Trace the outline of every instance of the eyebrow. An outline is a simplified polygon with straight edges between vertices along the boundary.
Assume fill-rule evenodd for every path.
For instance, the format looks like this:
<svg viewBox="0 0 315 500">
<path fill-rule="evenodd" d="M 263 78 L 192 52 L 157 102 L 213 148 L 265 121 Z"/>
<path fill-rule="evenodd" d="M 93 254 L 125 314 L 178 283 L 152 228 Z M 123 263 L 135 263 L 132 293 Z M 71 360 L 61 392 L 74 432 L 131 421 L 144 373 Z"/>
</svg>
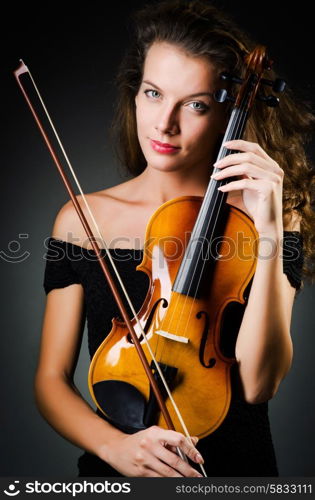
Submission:
<svg viewBox="0 0 315 500">
<path fill-rule="evenodd" d="M 212 93 L 208 92 L 197 92 L 199 93 L 195 93 L 188 96 L 186 96 L 186 98 L 190 98 L 200 96 L 207 96 L 212 97 L 213 95 Z M 142 84 L 143 83 L 145 83 L 150 85 L 154 87 L 158 90 L 162 92 L 162 89 L 161 89 L 155 84 L 147 80 L 143 80 Z"/>
</svg>

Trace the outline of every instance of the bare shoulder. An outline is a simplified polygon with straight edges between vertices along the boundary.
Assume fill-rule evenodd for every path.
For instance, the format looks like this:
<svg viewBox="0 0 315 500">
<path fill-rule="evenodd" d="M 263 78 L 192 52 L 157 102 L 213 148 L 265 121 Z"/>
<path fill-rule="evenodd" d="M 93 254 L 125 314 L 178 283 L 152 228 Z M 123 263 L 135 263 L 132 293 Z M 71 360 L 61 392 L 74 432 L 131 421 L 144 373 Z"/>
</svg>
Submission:
<svg viewBox="0 0 315 500">
<path fill-rule="evenodd" d="M 132 189 L 132 179 L 112 187 L 91 193 L 85 195 L 86 200 L 101 232 L 106 239 L 108 231 L 126 210 L 126 206 L 130 201 Z M 52 235 L 53 238 L 76 244 L 90 249 L 90 243 L 71 199 L 61 207 L 57 215 L 53 226 Z M 81 195 L 77 195 L 76 198 L 90 227 L 95 234 L 93 221 L 89 212 Z M 110 225 L 105 222 L 111 221 Z"/>
</svg>

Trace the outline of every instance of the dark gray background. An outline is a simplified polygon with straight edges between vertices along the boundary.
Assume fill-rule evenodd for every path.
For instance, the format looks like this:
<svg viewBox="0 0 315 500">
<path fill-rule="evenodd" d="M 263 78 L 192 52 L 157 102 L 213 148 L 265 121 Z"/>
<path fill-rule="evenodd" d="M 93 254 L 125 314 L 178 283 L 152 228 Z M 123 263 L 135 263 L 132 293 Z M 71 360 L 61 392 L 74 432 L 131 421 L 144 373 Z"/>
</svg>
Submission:
<svg viewBox="0 0 315 500">
<path fill-rule="evenodd" d="M 2 118 L 3 124 L 2 165 L 1 298 L 2 309 L 1 350 L 2 409 L 1 414 L 1 476 L 21 476 L 76 475 L 76 459 L 82 452 L 58 435 L 40 416 L 34 404 L 32 383 L 37 359 L 45 297 L 42 286 L 44 269 L 44 241 L 50 234 L 56 213 L 68 198 L 51 159 L 12 74 L 21 56 L 29 67 L 41 92 L 85 192 L 90 192 L 114 185 L 126 179 L 117 167 L 108 138 L 109 127 L 115 93 L 113 77 L 120 59 L 128 43 L 128 13 L 145 2 L 132 0 L 128 2 L 89 2 L 80 7 L 78 3 L 62 2 L 35 4 L 17 8 L 12 4 L 6 18 L 10 33 L 1 43 L 6 52 L 2 59 Z M 314 324 L 315 288 L 308 285 L 296 299 L 293 312 L 292 330 L 295 352 L 293 366 L 270 405 L 270 417 L 280 472 L 284 476 L 315 476 L 314 399 Z M 254 6 L 250 1 L 238 2 L 221 0 L 215 3 L 224 8 L 258 41 L 266 44 L 269 48 L 277 70 L 287 79 L 299 95 L 311 98 L 314 90 L 313 57 L 312 49 L 314 45 L 312 16 L 305 0 L 291 6 L 286 2 L 265 1 Z M 87 386 L 88 355 L 86 331 L 75 381 L 83 395 L 90 401 Z M 25 252 L 29 252 L 23 262 L 15 262 Z"/>
</svg>

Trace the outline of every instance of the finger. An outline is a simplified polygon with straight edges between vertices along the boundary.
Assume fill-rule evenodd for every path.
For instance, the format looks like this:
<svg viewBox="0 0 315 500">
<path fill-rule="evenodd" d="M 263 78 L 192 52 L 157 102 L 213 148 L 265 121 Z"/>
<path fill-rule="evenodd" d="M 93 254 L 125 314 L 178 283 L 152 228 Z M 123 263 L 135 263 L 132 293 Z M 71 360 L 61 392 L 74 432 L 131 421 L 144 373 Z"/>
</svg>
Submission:
<svg viewBox="0 0 315 500">
<path fill-rule="evenodd" d="M 197 436 L 190 436 L 186 437 L 186 438 L 190 444 L 192 444 L 194 446 L 198 443 L 199 439 Z"/>
<path fill-rule="evenodd" d="M 264 179 L 276 182 L 278 181 L 278 176 L 274 173 L 268 170 L 259 167 L 250 163 L 245 163 L 240 165 L 236 165 L 224 168 L 224 170 L 217 172 L 211 175 L 211 178 L 218 180 L 238 175 L 244 175 L 249 176 L 256 179 Z"/>
<path fill-rule="evenodd" d="M 199 440 L 200 439 L 196 436 L 190 436 L 190 438 L 193 442 L 194 445 L 196 445 Z"/>
<path fill-rule="evenodd" d="M 228 149 L 243 151 L 246 151 L 255 153 L 262 158 L 269 159 L 267 158 L 271 159 L 269 156 L 259 144 L 252 142 L 239 139 L 240 140 L 227 141 L 222 145 Z"/>
<path fill-rule="evenodd" d="M 217 188 L 219 190 L 223 192 L 227 192 L 241 190 L 246 189 L 264 193 L 269 192 L 267 191 L 271 189 L 266 185 L 265 181 L 248 179 L 243 179 L 236 181 L 232 181 L 224 185 Z"/>
<path fill-rule="evenodd" d="M 147 459 L 145 467 L 151 475 L 152 473 L 160 475 L 158 476 L 160 477 L 184 477 L 184 475 L 179 472 L 179 471 L 172 467 L 168 464 L 162 461 L 157 457 L 157 453 L 155 452 L 156 456 L 152 455 Z M 173 453 L 169 452 L 164 447 L 164 450 L 171 454 Z M 163 447 L 159 447 L 162 448 L 163 450 Z"/>
<path fill-rule="evenodd" d="M 153 470 L 147 467 L 145 467 L 145 473 L 141 476 L 139 477 L 166 477 L 164 476 L 163 476 L 156 471 Z"/>
<path fill-rule="evenodd" d="M 177 452 L 177 447 L 169 445 L 165 445 L 166 449 L 170 450 L 171 451 L 176 454 Z"/>
<path fill-rule="evenodd" d="M 191 441 L 191 438 L 187 439 L 184 435 L 175 431 L 160 429 L 160 434 L 159 438 L 160 444 L 166 443 L 173 446 L 178 447 L 185 453 L 187 457 L 194 461 L 198 463 L 202 463 L 204 462 L 202 457 Z"/>
<path fill-rule="evenodd" d="M 180 458 L 177 454 L 170 451 L 164 447 L 160 446 L 156 449 L 155 454 L 160 460 L 164 462 L 170 466 L 175 470 L 185 477 L 203 477 L 197 470 L 192 467 L 186 462 Z"/>
<path fill-rule="evenodd" d="M 167 445 L 166 443 L 165 447 L 169 450 L 176 454 L 177 454 L 177 447 L 171 445 Z M 196 445 L 199 439 L 200 438 L 194 437 L 190 438 L 192 439 L 194 445 Z"/>
<path fill-rule="evenodd" d="M 236 165 L 244 163 L 256 165 L 264 170 L 266 170 L 278 175 L 282 173 L 280 168 L 277 163 L 273 161 L 269 156 L 268 159 L 261 157 L 254 153 L 250 152 L 244 153 L 238 153 L 230 154 L 220 160 L 214 164 L 215 169 L 224 169 L 229 166 Z"/>
</svg>

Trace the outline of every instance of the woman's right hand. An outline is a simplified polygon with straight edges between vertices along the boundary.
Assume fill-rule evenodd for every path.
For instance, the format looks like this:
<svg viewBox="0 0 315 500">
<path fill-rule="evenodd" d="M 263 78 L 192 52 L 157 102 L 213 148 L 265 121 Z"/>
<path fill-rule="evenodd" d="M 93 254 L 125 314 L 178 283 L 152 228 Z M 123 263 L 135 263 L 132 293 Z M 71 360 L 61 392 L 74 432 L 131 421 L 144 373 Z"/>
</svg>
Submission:
<svg viewBox="0 0 315 500">
<path fill-rule="evenodd" d="M 194 445 L 198 442 L 198 437 L 192 437 L 193 446 L 183 434 L 172 430 L 166 430 L 157 426 L 152 426 L 147 429 L 143 430 L 131 435 L 122 433 L 116 436 L 114 440 L 102 450 L 99 457 L 108 463 L 119 472 L 125 476 L 146 477 L 204 477 L 199 472 L 179 457 L 176 453 L 176 449 L 178 446 L 188 458 L 197 463 L 203 463 L 203 459 Z"/>
</svg>

